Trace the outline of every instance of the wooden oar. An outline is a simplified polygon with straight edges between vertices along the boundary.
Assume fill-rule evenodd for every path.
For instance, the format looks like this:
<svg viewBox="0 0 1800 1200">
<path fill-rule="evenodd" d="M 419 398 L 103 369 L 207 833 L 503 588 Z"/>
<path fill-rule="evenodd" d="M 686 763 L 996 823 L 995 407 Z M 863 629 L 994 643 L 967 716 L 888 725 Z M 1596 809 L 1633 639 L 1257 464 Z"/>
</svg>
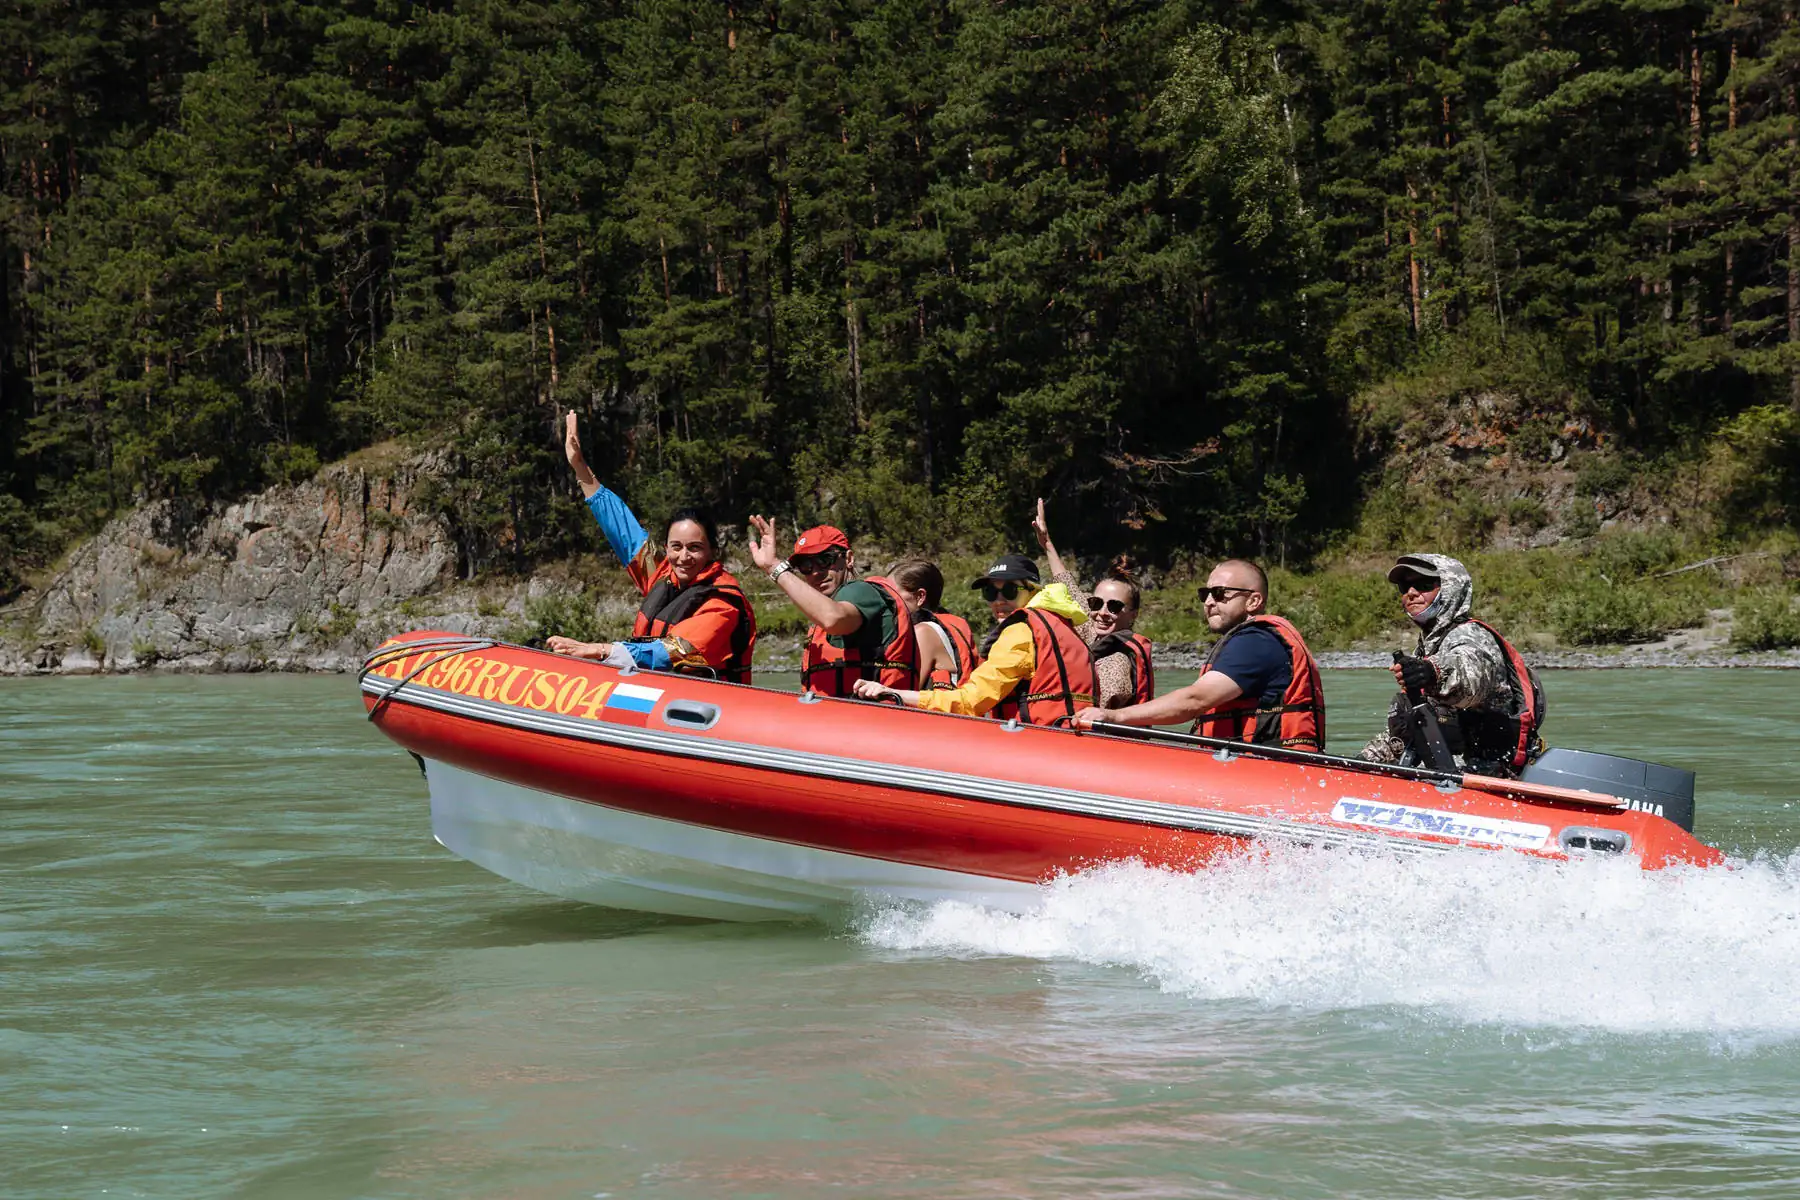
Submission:
<svg viewBox="0 0 1800 1200">
<path fill-rule="evenodd" d="M 1628 802 L 1612 795 L 1557 786 L 1465 773 L 1460 776 L 1461 785 L 1467 789 L 1561 803 L 1572 803 L 1611 809 L 1629 809 Z"/>
<path fill-rule="evenodd" d="M 1110 722 L 1068 722 L 1079 731 L 1198 748 L 1209 748 L 1266 759 L 1332 767 L 1372 775 L 1437 783 L 1450 782 L 1471 790 L 1511 797 L 1616 810 L 1628 808 L 1628 802 L 1607 794 L 1475 774 L 1436 771 L 1424 768 L 1375 763 L 1343 756 L 1256 745 L 1153 728 L 1123 726 Z"/>
</svg>

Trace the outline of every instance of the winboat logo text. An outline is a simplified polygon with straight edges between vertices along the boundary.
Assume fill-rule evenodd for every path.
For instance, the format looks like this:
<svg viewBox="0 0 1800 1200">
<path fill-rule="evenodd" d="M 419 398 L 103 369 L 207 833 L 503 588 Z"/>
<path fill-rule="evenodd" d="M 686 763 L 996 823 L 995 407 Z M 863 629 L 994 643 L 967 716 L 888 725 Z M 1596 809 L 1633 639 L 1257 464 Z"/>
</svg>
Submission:
<svg viewBox="0 0 1800 1200">
<path fill-rule="evenodd" d="M 1551 831 L 1548 826 L 1392 804 L 1385 804 L 1345 797 L 1338 800 L 1331 813 L 1332 818 L 1346 823 L 1454 838 L 1462 841 L 1516 848 L 1542 848 L 1546 843 Z"/>
</svg>

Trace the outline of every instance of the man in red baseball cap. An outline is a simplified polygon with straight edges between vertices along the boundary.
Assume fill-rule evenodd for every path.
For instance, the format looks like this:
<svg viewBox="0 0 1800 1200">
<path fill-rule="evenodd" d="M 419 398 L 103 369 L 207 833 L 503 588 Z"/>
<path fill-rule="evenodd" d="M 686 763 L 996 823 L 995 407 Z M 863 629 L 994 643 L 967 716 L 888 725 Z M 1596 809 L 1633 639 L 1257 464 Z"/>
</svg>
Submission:
<svg viewBox="0 0 1800 1200">
<path fill-rule="evenodd" d="M 876 679 L 891 688 L 918 688 L 918 652 L 910 614 L 895 584 L 883 577 L 855 580 L 855 559 L 849 540 L 841 530 L 824 524 L 802 532 L 787 559 L 778 555 L 774 522 L 760 515 L 748 518 L 754 532 L 749 549 L 754 562 L 812 622 L 802 660 L 802 686 L 824 695 L 849 697 L 857 679 Z"/>
</svg>

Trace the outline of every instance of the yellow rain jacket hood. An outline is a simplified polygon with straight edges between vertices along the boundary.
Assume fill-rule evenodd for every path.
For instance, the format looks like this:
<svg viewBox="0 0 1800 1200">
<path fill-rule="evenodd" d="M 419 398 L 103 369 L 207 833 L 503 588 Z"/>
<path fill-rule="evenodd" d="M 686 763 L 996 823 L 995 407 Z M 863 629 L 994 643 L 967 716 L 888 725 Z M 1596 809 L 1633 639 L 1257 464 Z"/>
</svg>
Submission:
<svg viewBox="0 0 1800 1200">
<path fill-rule="evenodd" d="M 1040 609 L 1065 618 L 1078 628 L 1087 621 L 1087 615 L 1084 609 L 1075 602 L 1066 585 L 1059 582 L 1044 587 L 1024 606 L 1028 609 Z"/>
</svg>

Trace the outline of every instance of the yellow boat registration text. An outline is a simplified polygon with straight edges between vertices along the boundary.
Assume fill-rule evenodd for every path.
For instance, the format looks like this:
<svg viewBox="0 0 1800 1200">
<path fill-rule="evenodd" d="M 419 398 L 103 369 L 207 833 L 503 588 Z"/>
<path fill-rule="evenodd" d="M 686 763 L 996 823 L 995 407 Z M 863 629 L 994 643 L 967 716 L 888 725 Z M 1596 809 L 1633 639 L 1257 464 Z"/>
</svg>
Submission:
<svg viewBox="0 0 1800 1200">
<path fill-rule="evenodd" d="M 599 711 L 615 684 L 611 681 L 590 681 L 580 676 L 493 659 L 477 654 L 454 655 L 424 670 L 409 684 L 538 711 L 600 719 Z M 395 680 L 403 679 L 428 659 L 430 651 L 395 659 L 373 670 L 372 674 Z"/>
</svg>

